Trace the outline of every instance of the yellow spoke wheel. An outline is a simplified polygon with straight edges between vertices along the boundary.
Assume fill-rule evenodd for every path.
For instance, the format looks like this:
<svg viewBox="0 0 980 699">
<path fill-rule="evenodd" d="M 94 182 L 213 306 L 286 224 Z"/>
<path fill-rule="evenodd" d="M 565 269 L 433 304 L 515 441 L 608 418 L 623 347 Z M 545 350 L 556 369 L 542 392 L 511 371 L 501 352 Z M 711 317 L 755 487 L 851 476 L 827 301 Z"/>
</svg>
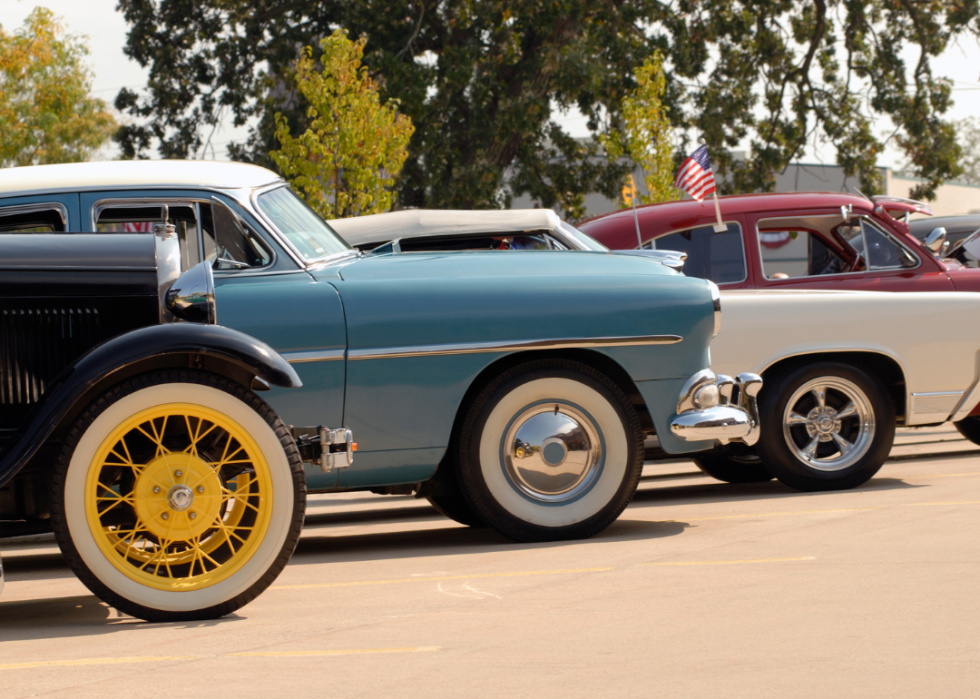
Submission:
<svg viewBox="0 0 980 699">
<path fill-rule="evenodd" d="M 190 591 L 209 587 L 229 578 L 245 565 L 259 547 L 269 527 L 273 485 L 269 466 L 257 444 L 239 423 L 222 412 L 197 404 L 169 403 L 141 410 L 118 425 L 97 448 L 86 480 L 84 501 L 87 524 L 100 550 L 118 571 L 139 584 L 166 591 Z"/>
</svg>

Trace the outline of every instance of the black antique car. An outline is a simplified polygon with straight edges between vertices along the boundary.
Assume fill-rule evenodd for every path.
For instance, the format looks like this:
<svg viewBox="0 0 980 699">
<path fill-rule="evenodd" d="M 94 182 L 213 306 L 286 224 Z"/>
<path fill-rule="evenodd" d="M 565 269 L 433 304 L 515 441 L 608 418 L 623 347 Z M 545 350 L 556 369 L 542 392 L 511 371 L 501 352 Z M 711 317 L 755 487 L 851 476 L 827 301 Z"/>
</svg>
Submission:
<svg viewBox="0 0 980 699">
<path fill-rule="evenodd" d="M 0 234 L 0 537 L 51 528 L 70 567 L 93 593 L 123 612 L 155 622 L 221 617 L 247 603 L 273 582 L 293 552 L 303 524 L 306 492 L 301 459 L 291 432 L 255 391 L 302 385 L 291 366 L 265 343 L 217 324 L 212 274 L 206 262 L 180 275 L 180 243 L 172 225 L 162 225 L 152 234 Z"/>
</svg>

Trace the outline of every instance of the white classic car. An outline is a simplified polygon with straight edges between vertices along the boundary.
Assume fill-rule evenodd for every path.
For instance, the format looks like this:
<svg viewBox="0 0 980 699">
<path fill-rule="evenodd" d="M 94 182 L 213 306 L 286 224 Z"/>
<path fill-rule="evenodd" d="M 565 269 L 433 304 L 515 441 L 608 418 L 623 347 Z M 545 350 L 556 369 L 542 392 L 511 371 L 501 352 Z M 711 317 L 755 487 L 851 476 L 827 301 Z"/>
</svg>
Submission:
<svg viewBox="0 0 980 699">
<path fill-rule="evenodd" d="M 892 446 L 896 426 L 921 426 L 953 420 L 970 439 L 980 397 L 980 323 L 963 323 L 963 317 L 980 317 L 980 295 L 968 293 L 902 293 L 798 290 L 784 291 L 723 291 L 724 326 L 711 345 L 712 365 L 720 375 L 747 369 L 763 377 L 764 385 L 758 396 L 762 433 L 757 445 L 719 444 L 715 450 L 693 457 L 703 472 L 730 483 L 776 479 L 801 491 L 852 488 L 865 482 L 881 468 Z M 503 251 L 531 251 L 539 249 L 596 250 L 604 247 L 548 210 L 487 211 L 408 211 L 331 221 L 330 225 L 353 245 L 367 250 L 387 243 L 395 254 L 450 249 L 495 249 Z M 653 254 L 680 269 L 684 255 L 666 251 L 623 251 L 617 254 Z M 722 387 L 722 400 L 734 400 L 730 388 Z"/>
</svg>

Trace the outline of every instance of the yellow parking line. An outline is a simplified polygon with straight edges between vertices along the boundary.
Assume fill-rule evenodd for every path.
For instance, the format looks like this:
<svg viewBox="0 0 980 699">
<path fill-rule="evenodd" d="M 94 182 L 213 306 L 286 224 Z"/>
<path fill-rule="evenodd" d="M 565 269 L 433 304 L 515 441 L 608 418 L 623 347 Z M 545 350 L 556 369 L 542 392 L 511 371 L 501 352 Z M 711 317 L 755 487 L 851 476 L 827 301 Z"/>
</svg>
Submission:
<svg viewBox="0 0 980 699">
<path fill-rule="evenodd" d="M 980 504 L 980 501 L 951 501 L 947 502 L 932 502 L 910 503 L 905 503 L 904 506 L 936 506 L 959 505 L 969 505 Z"/>
<path fill-rule="evenodd" d="M 383 580 L 310 584 L 286 585 L 274 586 L 270 588 L 276 590 L 295 589 L 326 588 L 352 586 L 381 585 L 390 584 L 474 579 L 552 575 L 574 573 L 597 572 L 613 570 L 613 567 L 594 567 L 590 568 L 564 569 L 533 571 L 460 575 Z"/>
<path fill-rule="evenodd" d="M 423 646 L 419 647 L 387 648 L 333 650 L 307 651 L 252 652 L 233 653 L 228 656 L 251 657 L 296 657 L 319 656 L 334 656 L 368 654 L 408 653 L 431 652 L 441 650 L 440 646 Z"/>
<path fill-rule="evenodd" d="M 722 565 L 729 565 L 755 563 L 767 563 L 815 560 L 814 556 L 806 556 L 804 557 L 776 558 L 764 559 L 729 560 L 727 561 L 693 561 L 671 562 L 661 562 L 642 564 L 645 566 L 699 566 Z"/>
<path fill-rule="evenodd" d="M 720 516 L 693 518 L 685 518 L 684 521 L 704 521 L 764 517 L 787 516 L 809 514 L 850 512 L 859 512 L 883 509 L 883 507 L 865 507 L 863 508 L 844 508 L 794 511 L 762 513 L 744 514 Z"/>
<path fill-rule="evenodd" d="M 198 656 L 148 656 L 142 657 L 101 658 L 91 659 L 47 661 L 0 664 L 0 670 L 17 669 L 25 669 L 41 667 L 62 666 L 79 666 L 125 664 L 148 662 L 160 662 L 198 659 Z"/>
</svg>

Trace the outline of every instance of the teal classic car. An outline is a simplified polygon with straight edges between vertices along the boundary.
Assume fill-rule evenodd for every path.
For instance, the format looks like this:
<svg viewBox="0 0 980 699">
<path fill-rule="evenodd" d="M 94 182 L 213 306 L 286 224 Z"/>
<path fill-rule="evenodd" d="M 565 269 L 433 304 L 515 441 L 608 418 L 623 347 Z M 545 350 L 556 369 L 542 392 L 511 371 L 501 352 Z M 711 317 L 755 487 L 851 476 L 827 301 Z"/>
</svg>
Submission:
<svg viewBox="0 0 980 699">
<path fill-rule="evenodd" d="M 304 386 L 291 391 L 267 386 L 266 400 L 291 428 L 303 459 L 310 493 L 357 490 L 423 496 L 447 516 L 470 525 L 486 524 L 514 540 L 532 541 L 587 537 L 604 529 L 624 510 L 636 488 L 642 467 L 644 438 L 656 435 L 663 450 L 680 455 L 739 440 L 750 445 L 759 438 L 755 397 L 762 384 L 756 375 L 716 376 L 710 371 L 709 344 L 722 322 L 718 289 L 706 280 L 687 278 L 654 259 L 597 250 L 510 255 L 469 251 L 401 254 L 394 245 L 366 254 L 347 245 L 272 172 L 246 164 L 144 160 L 15 168 L 0 171 L 0 232 L 48 234 L 140 232 L 168 223 L 177 229 L 183 270 L 207 261 L 213 269 L 219 323 L 265 341 L 294 367 Z"/>
</svg>

